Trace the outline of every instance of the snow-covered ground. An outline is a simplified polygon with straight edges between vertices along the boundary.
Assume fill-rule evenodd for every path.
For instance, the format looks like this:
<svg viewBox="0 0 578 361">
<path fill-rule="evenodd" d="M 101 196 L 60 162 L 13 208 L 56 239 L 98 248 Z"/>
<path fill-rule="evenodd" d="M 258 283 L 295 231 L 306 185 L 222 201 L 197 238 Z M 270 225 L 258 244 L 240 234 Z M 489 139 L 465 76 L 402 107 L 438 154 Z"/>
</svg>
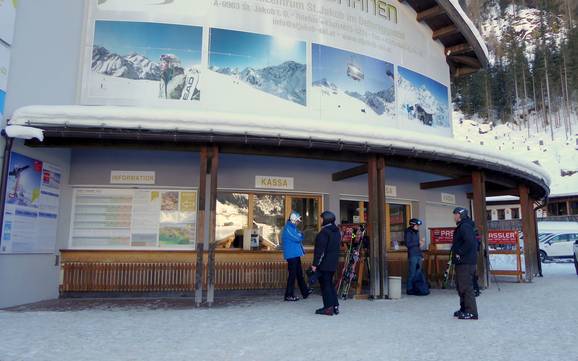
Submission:
<svg viewBox="0 0 578 361">
<path fill-rule="evenodd" d="M 140 307 L 97 307 L 87 310 L 59 312 L 36 311 L 20 312 L 0 311 L 0 361 L 30 360 L 173 360 L 219 360 L 318 360 L 429 360 L 474 360 L 511 361 L 578 360 L 576 301 L 578 297 L 578 280 L 572 263 L 544 264 L 545 277 L 537 279 L 531 284 L 500 283 L 501 292 L 495 286 L 483 292 L 478 302 L 481 320 L 477 321 L 459 321 L 450 316 L 457 307 L 457 296 L 453 290 L 435 290 L 427 297 L 404 297 L 400 300 L 359 301 L 349 300 L 342 303 L 342 314 L 333 317 L 317 316 L 312 313 L 321 303 L 319 295 L 296 303 L 286 303 L 270 295 L 259 300 L 210 309 L 201 308 L 155 309 Z"/>
<path fill-rule="evenodd" d="M 530 131 L 525 127 L 520 128 L 512 123 L 495 125 L 485 124 L 479 119 L 469 119 L 460 112 L 456 110 L 453 114 L 453 131 L 456 139 L 508 154 L 512 157 L 522 158 L 528 161 L 536 162 L 548 171 L 552 180 L 551 189 L 551 195 L 578 194 L 578 146 L 576 142 L 578 131 L 578 119 L 574 116 L 572 120 L 572 134 L 567 134 L 564 126 L 543 128 L 541 116 L 534 112 L 530 114 Z"/>
</svg>

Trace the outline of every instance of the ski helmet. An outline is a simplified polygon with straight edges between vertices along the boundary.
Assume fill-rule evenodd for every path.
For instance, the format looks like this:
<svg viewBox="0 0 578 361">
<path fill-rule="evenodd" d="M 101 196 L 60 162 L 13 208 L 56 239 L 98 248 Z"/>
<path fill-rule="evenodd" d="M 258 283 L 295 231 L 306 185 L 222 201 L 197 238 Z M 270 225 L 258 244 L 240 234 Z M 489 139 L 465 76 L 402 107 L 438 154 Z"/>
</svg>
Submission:
<svg viewBox="0 0 578 361">
<path fill-rule="evenodd" d="M 467 209 L 466 209 L 462 207 L 457 207 L 453 210 L 453 214 L 458 214 L 460 215 L 460 219 L 464 219 L 468 217 L 468 213 Z"/>
<path fill-rule="evenodd" d="M 296 224 L 302 222 L 302 221 L 301 217 L 299 213 L 295 211 L 292 211 L 290 215 L 289 220 L 291 223 Z"/>
<path fill-rule="evenodd" d="M 324 226 L 328 224 L 334 224 L 336 219 L 336 218 L 335 214 L 329 211 L 324 211 L 321 215 L 322 221 L 322 225 Z"/>
<path fill-rule="evenodd" d="M 411 218 L 409 222 L 410 226 L 413 226 L 418 225 L 418 226 L 423 224 L 423 222 L 419 219 L 415 218 Z"/>
</svg>

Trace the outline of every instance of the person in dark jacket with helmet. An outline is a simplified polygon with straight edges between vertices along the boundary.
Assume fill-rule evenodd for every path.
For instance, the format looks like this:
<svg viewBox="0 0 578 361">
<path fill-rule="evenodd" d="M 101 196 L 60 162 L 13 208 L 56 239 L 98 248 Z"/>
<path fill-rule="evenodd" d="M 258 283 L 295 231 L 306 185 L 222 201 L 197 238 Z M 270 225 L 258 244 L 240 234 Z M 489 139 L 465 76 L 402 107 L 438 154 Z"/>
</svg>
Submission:
<svg viewBox="0 0 578 361">
<path fill-rule="evenodd" d="M 419 227 L 422 223 L 422 221 L 413 217 L 409 222 L 409 226 L 404 233 L 404 239 L 408 252 L 408 274 L 406 292 L 409 294 L 413 294 L 414 283 L 419 271 L 421 273 L 423 255 L 421 249 L 425 243 L 419 237 Z"/>
<path fill-rule="evenodd" d="M 464 208 L 458 207 L 453 210 L 454 219 L 457 225 L 454 232 L 451 250 L 452 258 L 452 262 L 455 266 L 456 286 L 460 299 L 460 309 L 454 313 L 454 317 L 465 320 L 478 320 L 478 315 L 477 306 L 474 292 L 473 279 L 476 273 L 477 257 L 477 248 L 478 248 L 475 230 L 475 224 L 468 215 L 468 211 Z"/>
<path fill-rule="evenodd" d="M 331 316 L 339 313 L 339 306 L 337 294 L 333 282 L 333 277 L 337 269 L 340 250 L 341 236 L 340 230 L 335 224 L 335 215 L 331 212 L 325 211 L 321 214 L 322 222 L 322 227 L 316 238 L 315 243 L 313 264 L 311 268 L 313 272 L 318 272 L 323 301 L 323 308 L 316 310 L 316 314 L 326 315 Z"/>
</svg>

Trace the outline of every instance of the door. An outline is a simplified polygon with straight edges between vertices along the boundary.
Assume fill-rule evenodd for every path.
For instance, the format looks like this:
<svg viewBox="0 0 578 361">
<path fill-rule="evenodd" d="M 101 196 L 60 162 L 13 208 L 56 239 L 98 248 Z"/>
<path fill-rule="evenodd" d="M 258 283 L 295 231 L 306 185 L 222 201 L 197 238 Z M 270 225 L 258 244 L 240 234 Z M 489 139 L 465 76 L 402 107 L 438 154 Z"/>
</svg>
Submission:
<svg viewBox="0 0 578 361">
<path fill-rule="evenodd" d="M 299 227 L 302 231 L 304 236 L 304 240 L 303 242 L 305 246 L 313 246 L 314 244 L 315 238 L 320 228 L 321 198 L 320 196 L 288 196 L 287 203 L 288 201 L 288 211 L 296 211 L 302 216 L 302 222 Z"/>
</svg>

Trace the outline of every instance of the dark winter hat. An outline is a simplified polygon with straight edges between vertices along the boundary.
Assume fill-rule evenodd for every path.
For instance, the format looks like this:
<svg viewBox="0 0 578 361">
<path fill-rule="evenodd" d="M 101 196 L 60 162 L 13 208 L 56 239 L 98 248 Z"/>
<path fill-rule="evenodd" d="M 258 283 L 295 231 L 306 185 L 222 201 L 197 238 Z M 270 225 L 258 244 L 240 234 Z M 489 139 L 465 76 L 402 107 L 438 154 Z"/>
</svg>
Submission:
<svg viewBox="0 0 578 361">
<path fill-rule="evenodd" d="M 468 217 L 468 213 L 467 209 L 466 209 L 462 207 L 457 207 L 453 210 L 453 214 L 459 214 L 461 219 Z"/>
<path fill-rule="evenodd" d="M 410 219 L 409 224 L 412 226 L 417 225 L 421 225 L 424 223 L 419 219 L 415 218 L 411 218 L 413 219 Z"/>
<path fill-rule="evenodd" d="M 333 224 L 335 223 L 336 218 L 335 214 L 329 211 L 324 211 L 321 215 L 322 221 L 323 221 L 322 225 Z"/>
</svg>

